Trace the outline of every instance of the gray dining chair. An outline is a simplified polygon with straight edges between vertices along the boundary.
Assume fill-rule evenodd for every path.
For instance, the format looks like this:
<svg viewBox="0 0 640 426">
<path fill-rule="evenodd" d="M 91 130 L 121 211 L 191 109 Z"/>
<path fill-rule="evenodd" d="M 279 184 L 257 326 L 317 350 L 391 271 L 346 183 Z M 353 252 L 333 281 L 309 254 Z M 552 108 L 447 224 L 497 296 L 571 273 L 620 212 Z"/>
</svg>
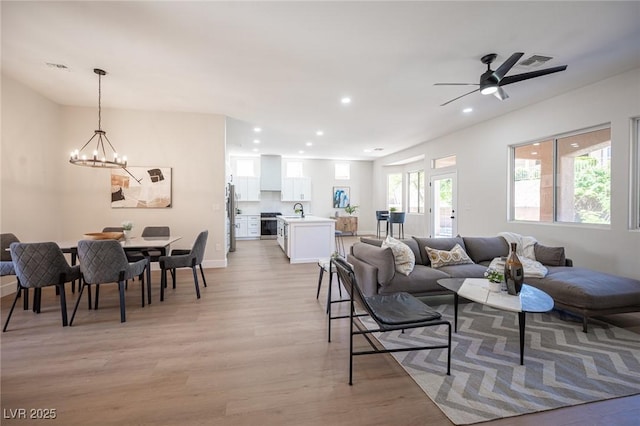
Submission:
<svg viewBox="0 0 640 426">
<path fill-rule="evenodd" d="M 9 249 L 11 243 L 20 241 L 13 233 L 4 233 L 0 235 L 0 276 L 7 276 L 16 275 L 14 266 Z M 24 310 L 28 310 L 28 289 L 24 289 Z M 19 292 L 19 282 L 16 291 Z"/>
<path fill-rule="evenodd" d="M 153 250 L 133 251 L 127 252 L 127 256 L 130 262 L 140 261 L 143 258 L 148 257 L 151 262 L 159 262 L 159 257 L 167 254 L 164 250 L 152 249 Z M 143 229 L 141 236 L 143 238 L 170 237 L 171 234 L 169 226 L 148 226 Z"/>
<path fill-rule="evenodd" d="M 99 285 L 109 283 L 117 283 L 119 291 L 121 322 L 126 322 L 126 314 L 124 288 L 125 281 L 136 276 L 140 277 L 142 297 L 142 307 L 145 305 L 144 283 L 145 283 L 144 273 L 149 264 L 146 258 L 133 263 L 129 262 L 123 248 L 117 240 L 79 240 L 78 245 L 78 254 L 83 283 L 76 302 L 70 323 L 72 326 L 85 287 L 88 287 L 89 309 L 91 302 L 90 285 L 96 285 L 95 300 L 95 309 L 98 309 L 99 293 Z M 147 279 L 147 290 L 150 299 L 150 283 Z"/>
<path fill-rule="evenodd" d="M 103 232 L 123 232 L 124 230 L 124 228 L 122 227 L 104 227 L 102 231 Z"/>
<path fill-rule="evenodd" d="M 161 272 L 161 296 L 160 300 L 164 301 L 164 290 L 166 286 L 167 275 L 166 274 L 167 270 L 171 270 L 173 282 L 173 288 L 176 289 L 176 277 L 175 270 L 178 268 L 184 268 L 188 267 L 192 268 L 197 298 L 200 299 L 200 292 L 196 267 L 197 265 L 200 269 L 204 286 L 206 287 L 207 285 L 202 266 L 208 235 L 208 229 L 200 233 L 196 239 L 191 250 L 176 249 L 172 251 L 170 256 L 160 256 L 159 261 Z"/>
<path fill-rule="evenodd" d="M 13 242 L 10 246 L 11 257 L 15 268 L 15 272 L 18 279 L 18 290 L 3 329 L 3 333 L 7 328 L 17 301 L 23 291 L 30 288 L 34 289 L 33 311 L 40 314 L 41 306 L 41 292 L 43 287 L 56 286 L 59 290 L 60 306 L 63 326 L 68 326 L 65 289 L 65 283 L 80 279 L 80 267 L 69 265 L 60 247 L 55 242 L 29 243 Z"/>
</svg>

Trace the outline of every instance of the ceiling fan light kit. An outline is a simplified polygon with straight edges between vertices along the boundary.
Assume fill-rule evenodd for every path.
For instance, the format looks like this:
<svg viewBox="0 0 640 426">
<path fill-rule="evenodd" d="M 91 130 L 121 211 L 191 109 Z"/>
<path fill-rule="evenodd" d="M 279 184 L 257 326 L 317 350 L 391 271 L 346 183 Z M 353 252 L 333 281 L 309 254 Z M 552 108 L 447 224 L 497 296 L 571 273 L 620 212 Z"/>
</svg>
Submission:
<svg viewBox="0 0 640 426">
<path fill-rule="evenodd" d="M 518 74 L 510 76 L 505 76 L 524 54 L 523 52 L 515 52 L 495 70 L 491 70 L 491 65 L 497 57 L 497 54 L 493 53 L 485 55 L 481 58 L 481 62 L 487 65 L 487 69 L 480 77 L 479 83 L 435 83 L 435 85 L 457 85 L 479 86 L 478 88 L 441 104 L 443 106 L 470 94 L 480 91 L 481 95 L 488 95 L 492 94 L 500 100 L 504 100 L 510 97 L 502 87 L 506 85 L 550 74 L 566 70 L 567 65 L 560 66 Z"/>
</svg>

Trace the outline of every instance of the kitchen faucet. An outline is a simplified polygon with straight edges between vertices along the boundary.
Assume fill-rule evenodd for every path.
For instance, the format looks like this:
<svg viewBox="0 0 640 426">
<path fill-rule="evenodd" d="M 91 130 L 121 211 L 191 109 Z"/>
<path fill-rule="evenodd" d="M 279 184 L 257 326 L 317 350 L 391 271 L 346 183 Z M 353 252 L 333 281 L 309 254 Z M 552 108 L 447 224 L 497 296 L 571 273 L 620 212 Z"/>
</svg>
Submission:
<svg viewBox="0 0 640 426">
<path fill-rule="evenodd" d="M 297 203 L 293 205 L 294 212 L 298 213 L 297 212 L 298 210 L 297 206 L 299 206 L 299 209 L 301 214 L 301 218 L 304 218 L 305 216 L 303 206 L 301 203 Z"/>
</svg>

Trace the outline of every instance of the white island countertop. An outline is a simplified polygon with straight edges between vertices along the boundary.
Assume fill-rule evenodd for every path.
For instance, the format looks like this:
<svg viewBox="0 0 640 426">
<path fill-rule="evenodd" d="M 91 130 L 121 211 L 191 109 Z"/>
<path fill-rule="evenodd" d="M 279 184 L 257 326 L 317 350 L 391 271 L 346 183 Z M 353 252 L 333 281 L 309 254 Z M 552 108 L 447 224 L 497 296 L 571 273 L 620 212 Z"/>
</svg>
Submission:
<svg viewBox="0 0 640 426">
<path fill-rule="evenodd" d="M 311 223 L 332 222 L 336 222 L 332 219 L 322 217 L 307 215 L 303 218 L 298 215 L 282 215 L 275 218 L 282 220 L 286 223 L 290 224 L 297 223 Z"/>
</svg>

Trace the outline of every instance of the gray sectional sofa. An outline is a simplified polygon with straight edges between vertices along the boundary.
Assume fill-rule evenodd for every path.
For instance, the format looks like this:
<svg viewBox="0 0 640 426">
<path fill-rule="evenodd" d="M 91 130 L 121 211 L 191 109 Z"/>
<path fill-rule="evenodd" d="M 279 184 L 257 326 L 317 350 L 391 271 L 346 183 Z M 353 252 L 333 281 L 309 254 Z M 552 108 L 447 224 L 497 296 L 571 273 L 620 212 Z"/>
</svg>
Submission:
<svg viewBox="0 0 640 426">
<path fill-rule="evenodd" d="M 358 281 L 367 295 L 388 294 L 405 291 L 418 297 L 445 293 L 449 292 L 437 284 L 438 279 L 451 277 L 464 278 L 482 278 L 491 260 L 497 257 L 506 257 L 509 253 L 509 246 L 503 237 L 459 237 L 450 238 L 426 238 L 414 237 L 401 240 L 412 249 L 415 259 L 415 266 L 412 272 L 407 275 L 396 272 L 394 255 L 391 249 L 381 247 L 382 240 L 365 238 L 351 247 L 347 260 L 353 265 Z M 534 248 L 536 259 L 548 268 L 548 274 L 543 278 L 526 278 L 525 282 L 546 292 L 554 299 L 556 309 L 564 310 L 581 316 L 583 320 L 583 330 L 587 332 L 587 324 L 590 317 L 620 313 L 640 311 L 640 281 L 579 267 L 573 267 L 571 260 L 566 258 L 563 247 L 547 247 L 537 243 Z M 438 268 L 432 268 L 426 247 L 441 250 L 450 250 L 458 243 L 474 263 L 445 266 Z"/>
</svg>

